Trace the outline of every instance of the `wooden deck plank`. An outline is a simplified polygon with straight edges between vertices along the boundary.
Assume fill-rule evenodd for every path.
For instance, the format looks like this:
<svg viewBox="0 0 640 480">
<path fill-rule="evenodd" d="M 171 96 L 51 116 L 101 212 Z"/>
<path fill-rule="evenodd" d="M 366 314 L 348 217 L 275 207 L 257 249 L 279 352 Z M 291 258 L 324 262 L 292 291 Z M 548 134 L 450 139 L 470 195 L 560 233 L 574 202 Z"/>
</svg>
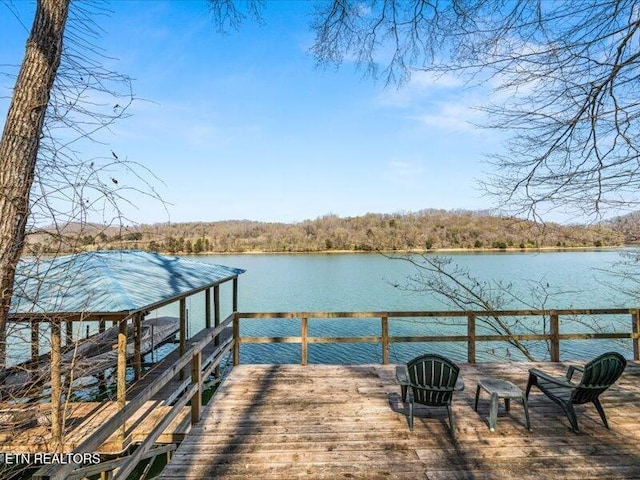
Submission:
<svg viewBox="0 0 640 480">
<path fill-rule="evenodd" d="M 193 427 L 162 473 L 163 479 L 186 478 L 253 478 L 285 480 L 291 478 L 335 479 L 340 478 L 384 479 L 532 478 L 541 479 L 640 478 L 640 364 L 631 362 L 621 380 L 601 398 L 612 430 L 604 429 L 592 405 L 577 407 L 580 433 L 572 433 L 562 411 L 535 389 L 530 396 L 531 432 L 524 429 L 524 413 L 521 405 L 513 401 L 510 413 L 500 409 L 496 431 L 490 432 L 487 425 L 488 399 L 482 397 L 477 414 L 473 409 L 475 386 L 479 378 L 490 376 L 504 377 L 524 389 L 530 367 L 560 374 L 566 369 L 565 365 L 528 363 L 460 365 L 467 388 L 455 396 L 456 441 L 449 435 L 445 409 L 417 408 L 414 432 L 409 432 L 405 412 L 394 377 L 394 366 L 368 365 L 349 366 L 245 365 L 235 368 L 221 386 L 213 402 L 204 409 L 201 422 Z"/>
<path fill-rule="evenodd" d="M 117 412 L 117 402 L 76 402 L 68 404 L 67 425 L 62 452 L 70 452 L 105 421 Z M 17 431 L 5 431 L 0 433 L 0 452 L 24 453 L 33 452 L 51 452 L 55 450 L 51 442 L 50 428 L 46 421 L 50 414 L 50 404 L 38 405 L 40 424 L 36 424 Z M 171 408 L 151 401 L 145 404 L 138 412 L 127 421 L 126 430 L 128 439 L 127 444 L 140 442 L 161 421 Z M 190 427 L 190 407 L 184 407 L 182 411 L 160 436 L 157 443 L 173 443 L 183 440 Z M 122 448 L 114 433 L 99 449 L 99 453 L 110 453 L 119 452 Z M 139 420 L 143 413 L 149 414 L 143 421 Z"/>
</svg>

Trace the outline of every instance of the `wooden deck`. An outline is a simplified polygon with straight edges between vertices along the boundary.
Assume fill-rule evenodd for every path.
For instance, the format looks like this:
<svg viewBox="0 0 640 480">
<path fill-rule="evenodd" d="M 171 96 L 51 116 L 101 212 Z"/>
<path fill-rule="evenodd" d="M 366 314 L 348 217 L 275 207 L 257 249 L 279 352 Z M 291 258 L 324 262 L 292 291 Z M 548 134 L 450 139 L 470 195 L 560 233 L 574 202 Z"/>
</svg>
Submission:
<svg viewBox="0 0 640 480">
<path fill-rule="evenodd" d="M 16 430 L 0 428 L 0 452 L 25 453 L 56 451 L 52 441 L 50 428 L 51 404 L 40 404 L 28 408 L 35 420 L 28 426 Z M 118 411 L 117 402 L 75 402 L 69 404 L 66 417 L 66 432 L 62 452 L 71 452 L 87 437 Z M 126 422 L 124 447 L 142 442 L 168 412 L 172 408 L 157 401 L 148 401 Z M 190 408 L 185 406 L 179 415 L 159 437 L 158 443 L 177 443 L 183 440 L 190 427 Z M 117 437 L 118 431 L 99 447 L 98 452 L 111 454 L 121 452 L 123 446 Z"/>
<path fill-rule="evenodd" d="M 201 422 L 193 427 L 161 475 L 165 479 L 202 478 L 231 479 L 239 478 L 280 479 L 298 478 L 321 479 L 357 478 L 432 479 L 595 479 L 640 478 L 640 363 L 630 363 L 620 381 L 601 398 L 612 430 L 605 430 L 593 405 L 577 406 L 580 434 L 572 433 L 561 409 L 534 388 L 529 401 L 532 431 L 525 430 L 523 406 L 514 401 L 508 415 L 501 404 L 495 433 L 488 430 L 488 395 L 482 394 L 478 413 L 473 410 L 476 383 L 479 377 L 492 376 L 508 379 L 525 388 L 528 368 L 535 367 L 560 374 L 566 368 L 558 364 L 501 364 L 461 365 L 461 373 L 467 388 L 455 396 L 456 441 L 448 433 L 445 408 L 418 408 L 414 432 L 409 431 L 392 365 L 341 366 L 245 365 L 235 367 L 203 414 Z"/>
</svg>

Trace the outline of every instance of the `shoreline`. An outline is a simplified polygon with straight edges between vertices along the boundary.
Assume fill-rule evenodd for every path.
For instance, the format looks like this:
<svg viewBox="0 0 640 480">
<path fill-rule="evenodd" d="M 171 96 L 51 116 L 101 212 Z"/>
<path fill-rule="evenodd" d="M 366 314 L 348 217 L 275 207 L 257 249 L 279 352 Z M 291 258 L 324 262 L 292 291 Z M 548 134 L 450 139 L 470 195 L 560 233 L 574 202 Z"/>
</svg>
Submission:
<svg viewBox="0 0 640 480">
<path fill-rule="evenodd" d="M 571 247 L 548 247 L 526 248 L 512 247 L 504 248 L 451 248 L 429 249 L 383 250 L 334 250 L 312 251 L 265 251 L 261 250 L 241 251 L 229 252 L 231 251 L 210 251 L 195 253 L 189 253 L 179 252 L 173 253 L 160 251 L 156 252 L 165 255 L 195 256 L 206 255 L 323 255 L 346 254 L 429 254 L 451 253 L 455 254 L 466 253 L 472 254 L 493 253 L 556 253 L 572 251 L 577 252 L 600 252 L 621 250 L 627 248 L 638 248 L 638 245 L 622 245 L 616 246 L 589 247 L 587 246 Z"/>
</svg>

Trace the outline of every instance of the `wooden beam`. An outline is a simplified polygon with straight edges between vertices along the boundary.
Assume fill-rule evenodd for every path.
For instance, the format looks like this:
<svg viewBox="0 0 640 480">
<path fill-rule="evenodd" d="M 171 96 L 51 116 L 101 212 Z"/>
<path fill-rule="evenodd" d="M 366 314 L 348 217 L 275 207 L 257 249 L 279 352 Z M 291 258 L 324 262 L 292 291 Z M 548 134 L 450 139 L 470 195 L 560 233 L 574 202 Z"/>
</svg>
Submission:
<svg viewBox="0 0 640 480">
<path fill-rule="evenodd" d="M 381 316 L 381 324 L 382 346 L 382 363 L 385 365 L 389 364 L 389 337 L 388 316 Z"/>
<path fill-rule="evenodd" d="M 240 318 L 264 319 L 269 318 L 300 318 L 304 316 L 308 318 L 342 319 L 347 318 L 378 318 L 385 316 L 392 318 L 415 318 L 419 317 L 430 318 L 436 317 L 449 318 L 463 318 L 473 313 L 476 317 L 497 316 L 544 316 L 549 315 L 549 310 L 506 310 L 486 311 L 479 310 L 475 311 L 397 311 L 375 312 L 264 312 L 239 312 Z M 635 312 L 636 308 L 621 308 L 617 309 L 565 309 L 553 310 L 558 315 L 598 315 L 631 314 Z"/>
<path fill-rule="evenodd" d="M 214 325 L 217 329 L 220 323 L 220 288 L 218 284 L 213 287 L 214 299 Z M 219 379 L 221 375 L 219 365 L 215 369 L 214 374 L 215 378 Z M 218 335 L 214 340 L 214 346 L 220 346 L 220 339 Z"/>
<path fill-rule="evenodd" d="M 40 322 L 36 319 L 31 319 L 31 358 L 34 362 L 38 360 L 39 354 L 39 332 Z"/>
<path fill-rule="evenodd" d="M 632 330 L 633 340 L 632 338 L 634 361 L 640 361 L 640 309 L 636 310 L 634 314 L 632 314 Z"/>
<path fill-rule="evenodd" d="M 475 323 L 476 318 L 474 314 L 468 314 L 467 319 L 468 353 L 468 363 L 476 363 L 476 321 Z"/>
<path fill-rule="evenodd" d="M 308 361 L 308 320 L 306 317 L 302 317 L 301 320 L 301 365 L 307 365 Z"/>
<path fill-rule="evenodd" d="M 209 289 L 205 290 L 205 328 L 211 328 L 211 291 L 212 290 Z"/>
<path fill-rule="evenodd" d="M 232 306 L 233 312 L 237 312 L 238 310 L 238 277 L 234 277 L 232 282 L 233 286 L 232 299 Z"/>
<path fill-rule="evenodd" d="M 180 330 L 179 335 L 179 352 L 180 356 L 184 355 L 186 348 L 186 337 L 187 333 L 186 328 L 186 299 L 182 298 L 179 303 L 179 326 Z"/>
<path fill-rule="evenodd" d="M 61 351 L 61 320 L 58 318 L 53 318 L 50 324 L 51 330 L 51 363 L 50 367 L 51 377 L 51 429 L 54 452 L 61 452 L 63 447 L 63 434 L 62 427 L 63 423 L 62 412 L 62 394 Z"/>
<path fill-rule="evenodd" d="M 179 329 L 180 327 L 179 336 L 179 355 L 182 356 L 185 354 L 186 348 L 187 325 L 186 318 L 186 298 L 181 298 L 179 302 Z M 180 373 L 180 380 L 183 380 L 185 375 L 182 370 Z"/>
<path fill-rule="evenodd" d="M 143 318 L 141 313 L 137 313 L 134 317 L 135 330 L 134 343 L 134 377 L 136 381 L 140 379 L 141 375 L 142 359 L 141 349 L 142 329 L 142 322 Z"/>
<path fill-rule="evenodd" d="M 198 352 L 193 355 L 191 365 L 191 381 L 192 385 L 196 385 L 197 389 L 191 401 L 191 424 L 193 425 L 200 421 L 202 405 L 202 388 L 201 363 L 201 352 Z"/>
<path fill-rule="evenodd" d="M 239 317 L 235 312 L 233 315 L 233 337 L 234 341 L 233 352 L 233 365 L 236 366 L 240 364 L 240 344 L 241 340 L 240 336 Z"/>
<path fill-rule="evenodd" d="M 123 410 L 126 405 L 126 358 L 127 336 L 127 320 L 123 320 L 119 322 L 119 330 L 117 348 L 117 380 L 116 384 L 117 390 L 117 402 L 119 410 Z M 125 421 L 123 421 L 118 434 L 118 440 L 123 446 L 125 438 Z"/>
<path fill-rule="evenodd" d="M 551 324 L 550 347 L 550 354 L 552 362 L 560 362 L 560 347 L 559 342 L 560 338 L 559 327 L 559 316 L 556 311 L 551 314 Z"/>
<path fill-rule="evenodd" d="M 67 319 L 65 322 L 66 326 L 65 339 L 65 346 L 68 347 L 72 345 L 73 345 L 74 340 L 73 339 L 73 322 Z"/>
</svg>

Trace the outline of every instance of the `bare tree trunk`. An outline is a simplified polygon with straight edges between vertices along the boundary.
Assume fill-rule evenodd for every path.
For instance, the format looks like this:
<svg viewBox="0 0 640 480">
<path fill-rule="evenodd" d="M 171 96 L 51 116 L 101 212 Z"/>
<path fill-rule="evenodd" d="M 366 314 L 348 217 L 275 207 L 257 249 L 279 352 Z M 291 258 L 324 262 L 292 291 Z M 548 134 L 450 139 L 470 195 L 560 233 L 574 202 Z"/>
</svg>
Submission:
<svg viewBox="0 0 640 480">
<path fill-rule="evenodd" d="M 63 34 L 68 14 L 70 0 L 38 0 L 34 22 L 27 42 L 25 55 L 13 94 L 0 144 L 0 328 L 0 367 L 5 365 L 6 359 L 5 339 L 6 335 L 6 324 L 13 288 L 16 265 L 23 250 L 26 224 L 29 213 L 29 197 L 34 177 L 34 170 L 47 106 L 61 57 Z"/>
</svg>

